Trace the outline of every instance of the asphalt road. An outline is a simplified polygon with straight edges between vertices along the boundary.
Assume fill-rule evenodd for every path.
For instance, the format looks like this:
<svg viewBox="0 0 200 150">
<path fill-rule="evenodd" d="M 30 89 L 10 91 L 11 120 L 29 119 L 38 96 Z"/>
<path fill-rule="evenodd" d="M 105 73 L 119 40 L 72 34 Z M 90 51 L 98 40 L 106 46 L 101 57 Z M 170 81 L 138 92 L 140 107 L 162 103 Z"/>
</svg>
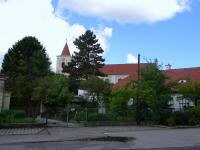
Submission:
<svg viewBox="0 0 200 150">
<path fill-rule="evenodd" d="M 59 142 L 48 142 L 30 143 L 20 143 L 16 144 L 2 145 L 0 146 L 0 150 L 200 150 L 200 146 L 181 147 L 177 147 L 159 148 L 152 148 L 148 149 L 148 148 L 143 149 L 131 148 L 130 143 L 109 142 L 96 142 L 92 141 L 88 142 L 72 141 L 63 141 Z"/>
<path fill-rule="evenodd" d="M 53 127 L 43 130 L 37 134 L 23 135 L 24 131 L 26 134 L 28 131 L 27 129 L 23 131 L 24 130 L 18 129 L 21 131 L 19 132 L 17 128 L 16 131 L 12 129 L 13 135 L 9 135 L 4 134 L 0 136 L 0 150 L 63 150 L 129 150 L 133 149 L 144 150 L 150 149 L 148 150 L 200 150 L 200 128 L 182 129 L 168 129 L 164 128 L 144 127 L 136 127 L 132 126 L 128 127 L 81 127 L 71 128 Z M 108 137 L 106 136 L 115 137 L 129 137 L 134 139 L 126 142 L 106 141 L 84 140 L 89 138 Z M 15 135 L 13 133 L 23 133 L 20 135 Z M 37 131 L 36 129 L 29 133 Z"/>
</svg>

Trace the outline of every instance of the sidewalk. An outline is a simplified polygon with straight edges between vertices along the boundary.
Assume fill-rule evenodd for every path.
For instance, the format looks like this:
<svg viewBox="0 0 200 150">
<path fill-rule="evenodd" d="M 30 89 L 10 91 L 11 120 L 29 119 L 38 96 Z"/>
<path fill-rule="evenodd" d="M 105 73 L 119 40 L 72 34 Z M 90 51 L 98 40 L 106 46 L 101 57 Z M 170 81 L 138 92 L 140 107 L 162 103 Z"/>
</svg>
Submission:
<svg viewBox="0 0 200 150">
<path fill-rule="evenodd" d="M 52 119 L 48 119 L 48 127 L 67 127 L 74 128 L 81 127 L 81 125 L 76 123 L 68 122 L 69 123 L 62 121 Z"/>
</svg>

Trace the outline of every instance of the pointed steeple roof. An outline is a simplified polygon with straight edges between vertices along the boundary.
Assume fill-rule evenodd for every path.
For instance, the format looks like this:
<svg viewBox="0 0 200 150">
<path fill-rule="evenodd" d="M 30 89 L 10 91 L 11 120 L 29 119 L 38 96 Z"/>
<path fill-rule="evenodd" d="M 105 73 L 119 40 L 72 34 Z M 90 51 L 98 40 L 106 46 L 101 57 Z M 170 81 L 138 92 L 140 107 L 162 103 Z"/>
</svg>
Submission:
<svg viewBox="0 0 200 150">
<path fill-rule="evenodd" d="M 70 53 L 69 48 L 66 40 L 66 43 L 61 54 L 61 56 L 68 56 L 66 55 L 70 56 Z"/>
</svg>

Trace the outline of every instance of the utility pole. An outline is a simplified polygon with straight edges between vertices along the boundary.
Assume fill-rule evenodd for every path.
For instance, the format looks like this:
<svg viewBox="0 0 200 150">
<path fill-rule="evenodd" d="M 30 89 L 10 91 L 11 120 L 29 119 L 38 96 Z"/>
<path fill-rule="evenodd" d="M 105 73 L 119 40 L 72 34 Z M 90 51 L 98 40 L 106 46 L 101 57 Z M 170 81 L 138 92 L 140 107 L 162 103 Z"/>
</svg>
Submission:
<svg viewBox="0 0 200 150">
<path fill-rule="evenodd" d="M 137 97 L 136 102 L 136 119 L 137 125 L 140 125 L 141 121 L 140 117 L 141 118 L 140 114 L 141 115 L 140 113 L 141 111 L 140 112 L 141 107 L 140 109 L 141 105 L 140 107 L 141 103 L 140 96 L 140 83 L 141 85 L 140 76 L 140 54 L 138 54 L 138 63 L 137 78 L 137 95 L 136 99 Z"/>
</svg>

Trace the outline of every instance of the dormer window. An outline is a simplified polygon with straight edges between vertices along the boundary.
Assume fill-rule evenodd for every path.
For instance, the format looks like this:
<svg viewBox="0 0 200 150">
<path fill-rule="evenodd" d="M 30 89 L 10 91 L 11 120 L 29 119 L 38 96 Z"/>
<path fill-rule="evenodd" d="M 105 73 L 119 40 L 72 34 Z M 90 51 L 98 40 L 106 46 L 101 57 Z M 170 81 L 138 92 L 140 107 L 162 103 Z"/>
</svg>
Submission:
<svg viewBox="0 0 200 150">
<path fill-rule="evenodd" d="M 186 80 L 179 80 L 179 83 L 186 83 L 188 81 Z"/>
</svg>

